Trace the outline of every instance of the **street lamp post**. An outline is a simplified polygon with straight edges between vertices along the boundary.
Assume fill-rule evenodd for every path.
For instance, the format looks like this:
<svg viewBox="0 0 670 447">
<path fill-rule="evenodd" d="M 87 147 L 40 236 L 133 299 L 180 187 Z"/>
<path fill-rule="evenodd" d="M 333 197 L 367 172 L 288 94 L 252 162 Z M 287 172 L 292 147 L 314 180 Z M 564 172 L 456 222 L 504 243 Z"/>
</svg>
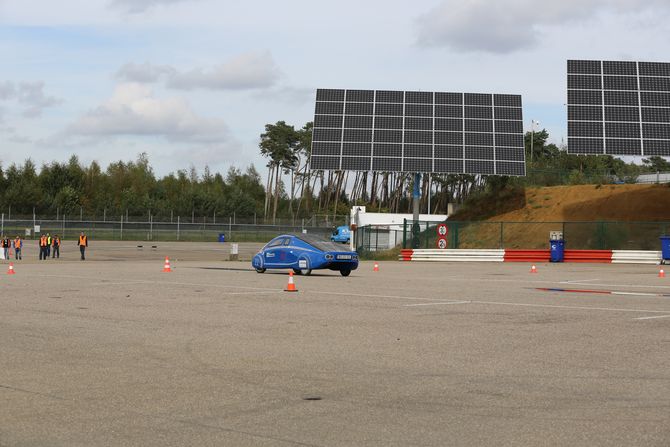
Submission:
<svg viewBox="0 0 670 447">
<path fill-rule="evenodd" d="M 539 121 L 531 120 L 531 133 L 530 152 L 530 158 L 531 164 L 533 161 L 533 154 L 534 136 L 534 131 L 535 125 L 540 125 Z"/>
</svg>

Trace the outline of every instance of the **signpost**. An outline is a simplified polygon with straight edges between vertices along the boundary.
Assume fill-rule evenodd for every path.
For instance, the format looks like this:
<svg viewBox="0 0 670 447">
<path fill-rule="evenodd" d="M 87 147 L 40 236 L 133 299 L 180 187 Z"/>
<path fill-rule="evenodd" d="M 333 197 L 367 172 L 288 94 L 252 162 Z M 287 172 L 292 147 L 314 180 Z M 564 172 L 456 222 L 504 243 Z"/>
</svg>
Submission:
<svg viewBox="0 0 670 447">
<path fill-rule="evenodd" d="M 446 224 L 439 224 L 437 228 L 437 233 L 438 237 L 437 241 L 437 245 L 439 249 L 446 249 L 448 245 L 447 237 L 448 235 L 448 228 Z"/>
</svg>

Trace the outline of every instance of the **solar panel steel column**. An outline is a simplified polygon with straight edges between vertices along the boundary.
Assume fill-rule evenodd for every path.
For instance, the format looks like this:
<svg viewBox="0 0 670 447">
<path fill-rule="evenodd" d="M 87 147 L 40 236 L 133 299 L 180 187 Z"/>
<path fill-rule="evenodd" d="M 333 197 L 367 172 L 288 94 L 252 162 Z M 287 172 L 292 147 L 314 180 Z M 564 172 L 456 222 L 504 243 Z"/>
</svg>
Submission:
<svg viewBox="0 0 670 447">
<path fill-rule="evenodd" d="M 413 240 L 412 244 L 413 248 L 420 248 L 420 242 L 419 238 L 420 230 L 419 218 L 420 214 L 420 208 L 421 188 L 420 184 L 421 180 L 421 173 L 415 173 L 414 176 L 413 201 L 413 226 L 412 228 Z"/>
</svg>

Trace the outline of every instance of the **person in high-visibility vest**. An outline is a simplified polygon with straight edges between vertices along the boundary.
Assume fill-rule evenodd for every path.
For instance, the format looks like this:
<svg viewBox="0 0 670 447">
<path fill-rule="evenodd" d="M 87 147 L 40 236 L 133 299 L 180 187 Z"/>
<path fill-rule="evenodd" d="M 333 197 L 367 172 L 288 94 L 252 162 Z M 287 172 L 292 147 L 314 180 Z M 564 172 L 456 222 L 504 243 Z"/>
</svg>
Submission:
<svg viewBox="0 0 670 447">
<path fill-rule="evenodd" d="M 39 259 L 42 260 L 46 260 L 47 258 L 47 252 L 48 240 L 46 235 L 42 235 L 39 240 L 39 244 L 40 250 Z"/>
<path fill-rule="evenodd" d="M 86 248 L 88 245 L 88 241 L 87 237 L 84 232 L 81 232 L 80 236 L 79 237 L 77 245 L 79 246 L 81 254 L 81 260 L 85 260 L 85 252 Z"/>
<path fill-rule="evenodd" d="M 51 233 L 47 233 L 47 242 L 46 255 L 47 259 L 51 254 L 52 238 L 50 234 Z"/>
<path fill-rule="evenodd" d="M 17 235 L 13 243 L 14 244 L 15 258 L 17 260 L 21 260 L 22 258 L 22 247 L 23 243 L 20 236 Z"/>
<path fill-rule="evenodd" d="M 59 259 L 60 238 L 57 234 L 52 239 L 52 259 L 55 258 Z"/>
<path fill-rule="evenodd" d="M 3 234 L 1 240 L 1 245 L 3 250 L 4 260 L 9 260 L 9 250 L 11 246 L 11 244 L 10 239 Z"/>
</svg>

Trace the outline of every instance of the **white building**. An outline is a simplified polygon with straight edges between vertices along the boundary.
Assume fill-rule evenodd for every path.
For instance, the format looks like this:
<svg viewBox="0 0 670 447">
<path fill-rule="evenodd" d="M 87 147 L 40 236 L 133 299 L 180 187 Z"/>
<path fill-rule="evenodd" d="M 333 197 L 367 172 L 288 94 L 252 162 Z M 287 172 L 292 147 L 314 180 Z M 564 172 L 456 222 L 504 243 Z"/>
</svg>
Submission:
<svg viewBox="0 0 670 447">
<path fill-rule="evenodd" d="M 364 227 L 373 231 L 365 232 L 366 241 L 362 241 L 363 246 L 371 251 L 391 249 L 402 243 L 403 237 L 403 228 L 405 220 L 413 221 L 413 214 L 368 213 L 365 206 L 354 206 L 351 210 L 350 221 L 353 228 L 354 224 L 357 230 Z M 431 223 L 437 224 L 446 220 L 449 215 L 433 214 L 420 214 L 419 218 L 422 232 Z M 355 242 L 356 236 L 350 240 L 352 249 L 355 249 Z"/>
</svg>

